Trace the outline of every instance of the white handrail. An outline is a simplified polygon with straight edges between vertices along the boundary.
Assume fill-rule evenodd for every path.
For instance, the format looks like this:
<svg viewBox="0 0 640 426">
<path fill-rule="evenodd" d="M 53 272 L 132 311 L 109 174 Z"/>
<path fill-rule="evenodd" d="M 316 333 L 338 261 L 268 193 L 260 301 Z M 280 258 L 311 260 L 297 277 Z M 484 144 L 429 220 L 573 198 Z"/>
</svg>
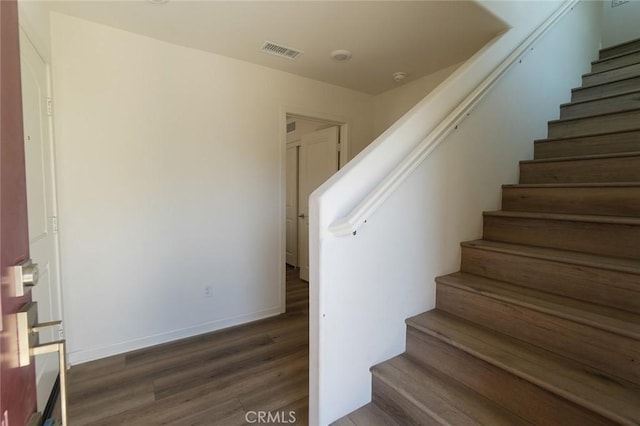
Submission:
<svg viewBox="0 0 640 426">
<path fill-rule="evenodd" d="M 388 174 L 345 216 L 335 220 L 329 227 L 329 231 L 336 236 L 354 235 L 360 227 L 406 179 L 438 146 L 457 126 L 484 97 L 495 84 L 524 53 L 561 18 L 577 4 L 579 0 L 570 0 L 565 3 L 537 28 L 508 56 L 448 115 Z"/>
</svg>

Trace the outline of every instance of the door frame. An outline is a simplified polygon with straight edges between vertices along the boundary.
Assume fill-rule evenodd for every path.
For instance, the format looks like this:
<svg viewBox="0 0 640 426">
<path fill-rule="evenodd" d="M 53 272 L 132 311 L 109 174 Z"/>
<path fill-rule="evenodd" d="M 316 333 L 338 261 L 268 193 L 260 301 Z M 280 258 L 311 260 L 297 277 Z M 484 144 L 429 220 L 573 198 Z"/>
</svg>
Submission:
<svg viewBox="0 0 640 426">
<path fill-rule="evenodd" d="M 58 196 L 56 155 L 55 132 L 54 120 L 55 104 L 52 108 L 53 112 L 48 116 L 47 123 L 49 132 L 47 143 L 51 150 L 51 167 L 52 173 L 51 178 L 52 204 L 52 214 L 57 218 L 58 224 L 58 228 L 60 222 Z M 52 76 L 51 64 L 36 38 L 33 37 L 33 29 L 28 20 L 27 20 L 20 16 L 19 31 L 24 34 L 44 63 L 46 70 L 46 96 L 53 101 Z M 61 272 L 60 239 L 60 234 L 58 229 L 54 234 L 56 245 L 56 261 L 58 266 L 56 275 L 58 298 L 57 308 L 62 315 L 63 327 L 65 323 L 63 293 Z"/>
<path fill-rule="evenodd" d="M 287 117 L 293 117 L 308 120 L 317 121 L 334 125 L 339 127 L 340 147 L 339 170 L 349 161 L 350 133 L 350 121 L 346 117 L 338 116 L 333 114 L 314 111 L 299 107 L 283 106 L 281 109 L 279 118 L 280 140 L 280 189 L 281 193 L 280 198 L 280 265 L 281 287 L 280 294 L 281 306 L 280 313 L 286 313 L 286 160 L 287 138 Z"/>
<path fill-rule="evenodd" d="M 55 339 L 64 339 L 64 332 L 65 320 L 61 271 L 60 240 L 60 235 L 58 229 L 52 229 L 52 236 L 55 247 L 55 252 L 52 260 L 56 265 L 54 274 L 50 268 L 48 272 L 55 283 L 55 288 L 52 289 L 55 294 L 55 308 L 60 314 L 60 318 L 51 318 L 63 320 L 62 324 L 55 329 Z M 48 138 L 42 143 L 47 145 L 51 155 L 49 162 L 49 166 L 51 170 L 50 182 L 46 183 L 47 189 L 51 191 L 52 204 L 51 209 L 51 215 L 56 218 L 57 223 L 59 223 L 57 182 L 56 153 L 53 108 L 52 112 L 47 115 Z M 22 41 L 30 43 L 35 52 L 41 59 L 45 67 L 46 89 L 45 95 L 48 99 L 53 100 L 52 79 L 52 75 L 51 64 L 36 37 L 34 37 L 33 28 L 30 23 L 24 16 L 20 16 L 19 21 L 19 28 L 21 45 L 20 49 L 22 49 Z M 55 384 L 48 397 L 50 400 L 52 395 L 57 393 Z M 44 412 L 45 405 L 41 406 L 39 401 L 38 409 Z M 25 164 L 27 159 L 25 151 Z M 38 378 L 36 374 L 36 382 L 38 382 Z"/>
<path fill-rule="evenodd" d="M 295 197 L 296 209 L 296 215 L 300 214 L 298 210 L 299 198 L 299 152 L 301 144 L 301 138 L 291 142 L 286 143 L 285 153 L 290 149 L 295 148 L 296 162 L 296 193 Z M 298 234 L 297 223 L 295 229 L 296 235 L 296 267 L 300 267 L 299 266 Z M 287 214 L 286 199 L 288 196 L 287 190 L 288 182 L 286 181 L 287 177 L 287 165 L 285 162 L 285 182 L 287 186 L 285 188 L 285 219 Z M 286 224 L 286 220 L 285 223 L 285 264 L 287 260 L 286 255 L 287 242 L 286 241 L 287 235 Z M 285 155 L 285 161 L 288 161 L 286 157 Z"/>
</svg>

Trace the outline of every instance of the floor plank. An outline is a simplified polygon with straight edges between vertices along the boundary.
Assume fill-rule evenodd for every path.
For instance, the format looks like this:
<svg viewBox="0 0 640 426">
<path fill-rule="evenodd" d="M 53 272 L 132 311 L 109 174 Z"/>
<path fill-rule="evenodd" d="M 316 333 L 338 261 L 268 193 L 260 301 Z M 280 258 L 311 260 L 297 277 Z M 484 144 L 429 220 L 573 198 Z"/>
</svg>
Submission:
<svg viewBox="0 0 640 426">
<path fill-rule="evenodd" d="M 306 425 L 308 416 L 308 283 L 299 279 L 298 270 L 287 267 L 287 314 L 227 329 L 132 352 L 72 367 L 69 373 L 69 424 L 98 426 L 103 425 L 221 425 L 230 426 L 247 424 L 246 417 L 249 412 L 269 411 L 280 419 L 295 420 L 295 425 Z"/>
</svg>

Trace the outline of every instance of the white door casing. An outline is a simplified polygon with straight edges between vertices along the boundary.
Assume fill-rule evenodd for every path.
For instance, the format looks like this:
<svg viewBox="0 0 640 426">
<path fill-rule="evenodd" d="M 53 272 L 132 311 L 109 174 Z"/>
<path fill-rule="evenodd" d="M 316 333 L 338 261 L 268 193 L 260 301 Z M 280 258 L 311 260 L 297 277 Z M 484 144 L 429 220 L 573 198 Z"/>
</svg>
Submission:
<svg viewBox="0 0 640 426">
<path fill-rule="evenodd" d="M 338 160 L 339 126 L 334 126 L 325 129 L 316 131 L 302 136 L 299 154 L 299 208 L 298 231 L 299 243 L 298 247 L 300 272 L 300 278 L 309 281 L 309 236 L 308 199 L 310 194 L 338 170 Z"/>
<path fill-rule="evenodd" d="M 292 143 L 287 146 L 286 155 L 286 263 L 294 267 L 298 267 L 298 228 L 297 224 L 298 206 L 298 155 L 299 143 Z"/>
<path fill-rule="evenodd" d="M 39 54 L 25 33 L 21 29 L 20 36 L 20 47 L 25 149 L 25 157 L 30 247 L 31 258 L 39 267 L 40 275 L 38 283 L 32 290 L 33 300 L 38 302 L 38 317 L 39 323 L 62 319 L 62 310 L 59 269 L 59 261 L 54 171 L 53 141 L 51 127 L 48 66 Z M 36 357 L 36 376 L 38 411 L 44 409 L 59 371 L 57 354 L 53 353 Z M 63 330 L 50 328 L 40 332 L 40 340 L 44 342 L 60 339 Z"/>
</svg>

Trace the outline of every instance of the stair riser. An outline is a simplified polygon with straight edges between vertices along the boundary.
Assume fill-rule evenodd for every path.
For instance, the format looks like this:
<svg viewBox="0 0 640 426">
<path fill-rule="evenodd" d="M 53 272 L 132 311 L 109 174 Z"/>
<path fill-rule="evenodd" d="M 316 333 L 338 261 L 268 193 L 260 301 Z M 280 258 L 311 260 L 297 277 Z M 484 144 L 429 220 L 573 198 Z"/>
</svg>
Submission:
<svg viewBox="0 0 640 426">
<path fill-rule="evenodd" d="M 600 416 L 514 375 L 503 369 L 482 360 L 435 337 L 431 336 L 409 327 L 407 331 L 407 352 L 414 361 L 430 366 L 446 374 L 488 398 L 500 404 L 521 417 L 535 424 L 556 424 L 581 426 L 582 425 L 607 425 L 612 423 Z"/>
<path fill-rule="evenodd" d="M 430 416 L 374 374 L 372 377 L 372 401 L 387 413 L 404 425 L 413 425 L 418 426 L 423 425 L 427 426 L 432 425 L 441 425 L 436 419 Z"/>
<path fill-rule="evenodd" d="M 631 52 L 640 49 L 640 41 L 633 41 L 617 46 L 600 50 L 599 55 L 599 59 L 605 59 L 609 57 Z"/>
<path fill-rule="evenodd" d="M 592 73 L 605 71 L 616 68 L 637 63 L 640 63 L 640 52 L 636 51 L 637 52 L 630 53 L 624 56 L 619 57 L 597 62 L 592 64 Z"/>
<path fill-rule="evenodd" d="M 640 279 L 638 275 L 592 267 L 565 263 L 463 246 L 462 251 L 461 271 L 547 292 L 625 310 L 640 313 Z"/>
<path fill-rule="evenodd" d="M 640 182 L 640 156 L 630 156 L 628 157 L 592 159 L 584 159 L 556 162 L 546 162 L 538 163 L 524 162 L 520 164 L 520 184 L 581 183 L 591 183 Z"/>
<path fill-rule="evenodd" d="M 640 108 L 640 92 L 633 93 L 597 100 L 587 102 L 561 106 L 560 111 L 560 119 L 566 119 L 575 118 L 598 114 L 617 112 L 629 109 Z"/>
<path fill-rule="evenodd" d="M 635 77 L 601 85 L 573 90 L 571 100 L 573 102 L 599 98 L 605 96 L 611 96 L 624 93 L 630 91 L 640 89 L 640 77 Z"/>
<path fill-rule="evenodd" d="M 549 141 L 539 141 L 534 144 L 534 159 L 543 159 L 563 157 L 631 152 L 640 152 L 640 131 L 633 131 L 631 132 L 615 133 L 596 136 L 589 136 L 569 139 Z"/>
<path fill-rule="evenodd" d="M 556 188 L 522 187 L 504 187 L 502 191 L 502 210 L 509 211 L 518 211 L 552 213 L 571 214 L 605 215 L 633 217 L 640 217 L 640 187 L 560 187 Z"/>
<path fill-rule="evenodd" d="M 521 218 L 489 216 L 485 215 L 483 229 L 484 239 L 503 242 L 561 249 L 620 257 L 640 259 L 640 226 L 621 224 L 583 222 L 558 220 Z"/>
<path fill-rule="evenodd" d="M 586 75 L 582 77 L 582 85 L 587 86 L 605 83 L 612 81 L 636 76 L 640 75 L 640 64 L 635 64 L 594 74 Z"/>
<path fill-rule="evenodd" d="M 640 349 L 640 342 L 627 337 L 621 336 L 526 307 L 516 305 L 500 300 L 493 299 L 477 293 L 438 283 L 436 293 L 436 307 L 441 310 L 518 339 L 583 363 L 599 370 L 640 384 L 640 368 L 636 362 Z"/>
<path fill-rule="evenodd" d="M 566 121 L 549 122 L 548 127 L 548 138 L 565 138 L 613 132 L 633 130 L 638 130 L 640 126 L 640 110 L 635 110 L 618 113 L 578 119 Z"/>
</svg>

